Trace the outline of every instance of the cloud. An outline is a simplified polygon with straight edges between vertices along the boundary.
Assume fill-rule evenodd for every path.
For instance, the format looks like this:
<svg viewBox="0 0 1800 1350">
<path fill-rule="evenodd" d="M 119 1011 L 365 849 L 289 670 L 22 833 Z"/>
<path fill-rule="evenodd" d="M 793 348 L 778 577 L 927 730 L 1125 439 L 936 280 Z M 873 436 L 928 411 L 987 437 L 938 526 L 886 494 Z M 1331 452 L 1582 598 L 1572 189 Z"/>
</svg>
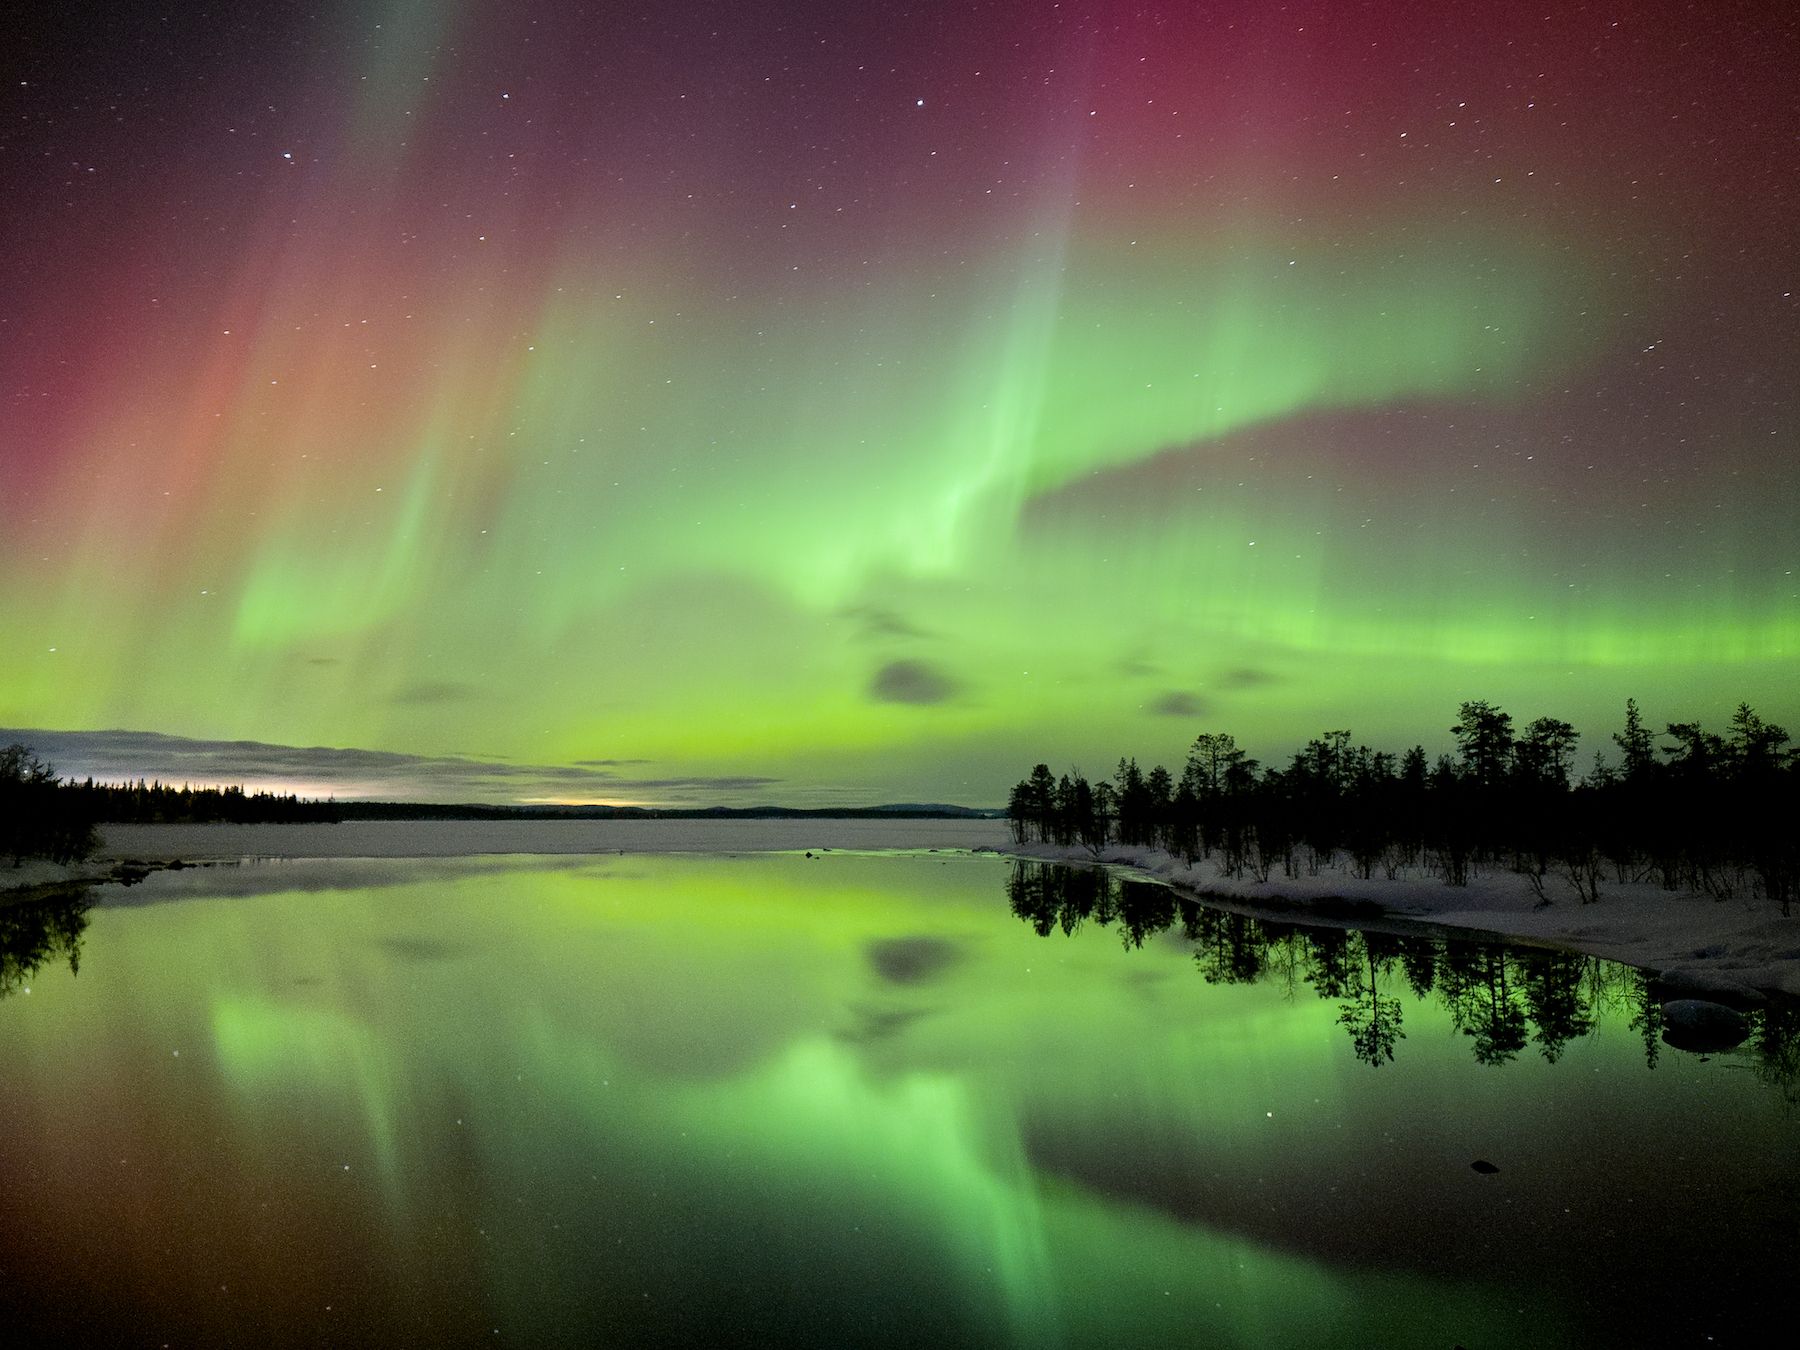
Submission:
<svg viewBox="0 0 1800 1350">
<path fill-rule="evenodd" d="M 929 936 L 908 936 L 874 941 L 866 946 L 865 953 L 870 963 L 882 978 L 892 983 L 910 985 L 928 982 L 957 962 L 963 954 L 959 944 L 951 940 Z"/>
<path fill-rule="evenodd" d="M 896 638 L 923 638 L 931 636 L 894 610 L 871 604 L 845 606 L 837 612 L 837 616 L 857 625 L 861 637 L 869 639 Z"/>
<path fill-rule="evenodd" d="M 955 681 L 932 665 L 919 660 L 899 660 L 888 664 L 877 671 L 870 684 L 869 693 L 874 700 L 880 702 L 920 705 L 940 704 L 952 698 L 957 688 Z"/>
<path fill-rule="evenodd" d="M 923 1008 L 905 1008 L 879 1009 L 867 1007 L 857 1007 L 852 1009 L 857 1021 L 856 1026 L 840 1034 L 840 1038 L 852 1043 L 866 1044 L 892 1038 L 917 1021 L 929 1015 L 928 1010 Z"/>
<path fill-rule="evenodd" d="M 449 681 L 424 681 L 404 687 L 393 695 L 391 701 L 399 706 L 432 706 L 481 698 L 485 693 L 479 687 L 468 683 Z"/>
<path fill-rule="evenodd" d="M 615 769 L 648 762 L 634 759 L 592 760 L 560 765 L 527 764 L 457 755 L 429 756 L 346 747 L 303 747 L 253 741 L 195 739 L 133 730 L 73 731 L 0 728 L 0 744 L 28 744 L 63 777 L 107 781 L 146 779 L 195 784 L 233 784 L 319 796 L 449 802 L 598 801 L 668 805 L 715 805 L 783 780 L 758 775 L 623 777 Z"/>
<path fill-rule="evenodd" d="M 1183 691 L 1169 691 L 1158 698 L 1149 708 L 1152 713 L 1160 716 L 1183 717 L 1205 717 L 1210 710 L 1206 702 L 1191 694 Z"/>
<path fill-rule="evenodd" d="M 1264 669 L 1252 667 L 1240 667 L 1223 672 L 1216 681 L 1219 688 L 1233 690 L 1240 690 L 1261 687 L 1278 682 L 1280 678 L 1275 673 Z"/>
<path fill-rule="evenodd" d="M 699 776 L 611 780 L 636 790 L 653 789 L 676 789 L 689 788 L 715 790 L 738 790 L 762 787 L 782 782 L 778 777 L 744 775 L 740 776 Z"/>
</svg>

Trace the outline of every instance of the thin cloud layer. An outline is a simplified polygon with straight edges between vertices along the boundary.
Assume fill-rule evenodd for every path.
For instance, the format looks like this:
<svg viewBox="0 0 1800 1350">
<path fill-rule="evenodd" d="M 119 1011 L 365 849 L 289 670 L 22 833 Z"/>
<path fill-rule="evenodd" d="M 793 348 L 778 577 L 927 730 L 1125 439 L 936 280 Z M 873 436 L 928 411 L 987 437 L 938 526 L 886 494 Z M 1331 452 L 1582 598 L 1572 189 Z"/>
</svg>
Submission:
<svg viewBox="0 0 1800 1350">
<path fill-rule="evenodd" d="M 643 760 L 587 760 L 565 765 L 526 764 L 467 756 L 428 756 L 345 747 L 300 747 L 253 741 L 196 739 L 132 730 L 76 731 L 0 728 L 0 744 L 25 743 L 66 778 L 129 782 L 141 778 L 198 785 L 234 784 L 306 795 L 434 801 L 598 801 L 684 805 L 738 804 L 743 795 L 782 781 L 759 775 L 639 777 L 619 775 L 617 767 L 644 764 Z"/>
</svg>

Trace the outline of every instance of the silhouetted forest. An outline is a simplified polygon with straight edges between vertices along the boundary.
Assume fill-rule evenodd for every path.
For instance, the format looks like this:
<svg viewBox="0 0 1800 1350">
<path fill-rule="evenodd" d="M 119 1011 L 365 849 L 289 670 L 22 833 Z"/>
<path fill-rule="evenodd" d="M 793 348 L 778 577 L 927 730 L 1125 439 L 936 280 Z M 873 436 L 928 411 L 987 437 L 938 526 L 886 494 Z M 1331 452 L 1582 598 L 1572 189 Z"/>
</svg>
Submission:
<svg viewBox="0 0 1800 1350">
<path fill-rule="evenodd" d="M 940 803 L 904 803 L 862 807 L 790 808 L 777 806 L 669 808 L 597 805 L 507 805 L 321 800 L 263 791 L 248 792 L 241 786 L 192 788 L 156 782 L 107 783 L 63 781 L 25 745 L 0 748 L 0 856 L 17 864 L 30 857 L 69 862 L 88 856 L 99 843 L 95 828 L 100 823 L 334 823 L 351 820 L 382 821 L 443 820 L 785 819 L 993 818 L 996 812 Z"/>
<path fill-rule="evenodd" d="M 1436 997 L 1480 1064 L 1503 1065 L 1530 1049 L 1554 1063 L 1570 1043 L 1593 1033 L 1601 1013 L 1621 1014 L 1639 1039 L 1648 1068 L 1655 1068 L 1663 1050 L 1663 1007 L 1649 972 L 1588 956 L 1481 942 L 1289 924 L 1213 909 L 1160 884 L 1119 877 L 1103 868 L 1016 861 L 1006 887 L 1012 912 L 1042 936 L 1073 935 L 1089 923 L 1116 931 L 1128 950 L 1171 930 L 1193 945 L 1193 961 L 1206 982 L 1230 984 L 1279 983 L 1296 996 L 1309 989 L 1320 999 L 1338 1004 L 1338 1018 L 1357 1058 L 1374 1067 L 1393 1060 L 1405 1033 L 1405 1000 Z M 1748 1015 L 1748 1049 L 1756 1073 L 1792 1099 L 1800 1082 L 1800 1002 L 1773 998 Z"/>
<path fill-rule="evenodd" d="M 97 822 L 139 823 L 282 822 L 332 822 L 343 818 L 339 803 L 261 791 L 250 793 L 240 786 L 194 788 L 142 781 L 118 784 L 96 783 L 90 778 L 80 783 L 64 783 L 63 791 L 72 809 Z"/>
<path fill-rule="evenodd" d="M 8 858 L 15 867 L 26 858 L 44 858 L 64 863 L 87 857 L 98 844 L 94 817 L 80 810 L 49 765 L 37 759 L 27 747 L 14 744 L 0 749 L 0 858 Z"/>
<path fill-rule="evenodd" d="M 265 792 L 248 793 L 241 787 L 178 788 L 160 783 L 113 784 L 59 780 L 52 766 L 38 759 L 28 747 L 16 744 L 0 749 L 0 856 L 17 865 L 28 857 L 67 863 L 87 857 L 98 845 L 97 823 L 104 821 L 141 823 L 258 822 L 332 821 L 341 818 L 336 804 Z"/>
<path fill-rule="evenodd" d="M 1660 735 L 1646 727 L 1635 701 L 1627 700 L 1623 729 L 1611 736 L 1618 758 L 1597 754 L 1587 774 L 1574 778 L 1575 729 L 1566 721 L 1544 716 L 1516 731 L 1512 716 L 1486 701 L 1464 702 L 1451 729 L 1458 751 L 1432 761 L 1418 744 L 1398 756 L 1353 742 L 1349 730 L 1328 731 L 1304 745 L 1285 767 L 1265 767 L 1245 755 L 1230 734 L 1206 733 L 1196 739 L 1178 778 L 1159 765 L 1144 773 L 1134 759 L 1122 759 L 1111 782 L 1089 783 L 1076 769 L 1059 777 L 1041 763 L 1011 793 L 1007 814 L 1015 839 L 1100 849 L 1112 843 L 1162 848 L 1191 865 L 1208 858 L 1230 878 L 1310 875 L 1342 861 L 1356 877 L 1396 879 L 1417 868 L 1460 886 L 1482 868 L 1522 874 L 1546 902 L 1554 889 L 1593 902 L 1607 881 L 1645 881 L 1715 896 L 1762 895 L 1790 910 L 1800 874 L 1800 756 L 1786 732 L 1740 704 L 1722 736 L 1693 723 L 1668 723 Z"/>
</svg>

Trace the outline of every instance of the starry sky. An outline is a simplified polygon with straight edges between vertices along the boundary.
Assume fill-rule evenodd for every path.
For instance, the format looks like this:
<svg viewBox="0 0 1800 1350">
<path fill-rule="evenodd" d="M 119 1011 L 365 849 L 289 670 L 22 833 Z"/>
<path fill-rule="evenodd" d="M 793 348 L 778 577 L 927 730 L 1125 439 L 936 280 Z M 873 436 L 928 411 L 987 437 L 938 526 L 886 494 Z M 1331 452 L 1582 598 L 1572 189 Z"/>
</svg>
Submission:
<svg viewBox="0 0 1800 1350">
<path fill-rule="evenodd" d="M 65 771 L 181 773 L 352 795 L 669 803 L 941 800 L 990 805 L 1038 758 L 1103 773 L 1120 754 L 1177 763 L 1198 731 L 1226 730 L 1267 760 L 1331 726 L 1383 747 L 1442 746 L 1461 699 L 1569 718 L 1601 744 L 1632 695 L 1651 721 L 1723 721 L 1746 698 L 1773 721 L 1800 722 L 1795 372 L 1800 372 L 1800 19 L 1788 5 L 825 3 L 586 5 L 518 0 L 46 8 L 14 21 L 0 65 L 0 725 L 50 738 Z"/>
</svg>

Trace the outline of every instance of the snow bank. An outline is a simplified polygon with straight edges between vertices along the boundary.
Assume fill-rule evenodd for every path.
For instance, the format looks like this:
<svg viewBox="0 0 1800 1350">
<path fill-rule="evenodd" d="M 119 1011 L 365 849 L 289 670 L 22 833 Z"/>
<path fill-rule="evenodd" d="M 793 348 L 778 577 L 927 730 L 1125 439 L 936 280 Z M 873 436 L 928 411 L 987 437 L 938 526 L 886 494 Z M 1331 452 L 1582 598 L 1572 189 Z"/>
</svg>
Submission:
<svg viewBox="0 0 1800 1350">
<path fill-rule="evenodd" d="M 1658 971 L 1671 991 L 1752 1002 L 1758 989 L 1800 994 L 1800 916 L 1785 918 L 1776 904 L 1758 899 L 1716 900 L 1706 896 L 1666 891 L 1653 884 L 1602 882 L 1599 901 L 1581 905 L 1569 884 L 1551 876 L 1544 883 L 1551 903 L 1540 902 L 1526 877 L 1504 870 L 1473 873 L 1466 887 L 1453 887 L 1416 869 L 1394 880 L 1354 877 L 1343 860 L 1295 878 L 1273 873 L 1266 883 L 1222 876 L 1215 862 L 1204 860 L 1191 867 L 1160 849 L 1109 845 L 1097 857 L 1087 848 L 1027 843 L 1007 850 L 1021 857 L 1076 863 L 1100 862 L 1127 867 L 1213 903 L 1263 913 L 1276 909 L 1326 922 L 1342 921 L 1346 904 L 1451 928 L 1495 933 L 1531 943 L 1582 952 Z"/>
<path fill-rule="evenodd" d="M 29 860 L 14 868 L 0 864 L 0 899 L 27 892 L 106 880 L 113 876 L 113 864 L 109 861 L 93 861 L 75 864 L 59 864 L 41 860 Z"/>
</svg>

